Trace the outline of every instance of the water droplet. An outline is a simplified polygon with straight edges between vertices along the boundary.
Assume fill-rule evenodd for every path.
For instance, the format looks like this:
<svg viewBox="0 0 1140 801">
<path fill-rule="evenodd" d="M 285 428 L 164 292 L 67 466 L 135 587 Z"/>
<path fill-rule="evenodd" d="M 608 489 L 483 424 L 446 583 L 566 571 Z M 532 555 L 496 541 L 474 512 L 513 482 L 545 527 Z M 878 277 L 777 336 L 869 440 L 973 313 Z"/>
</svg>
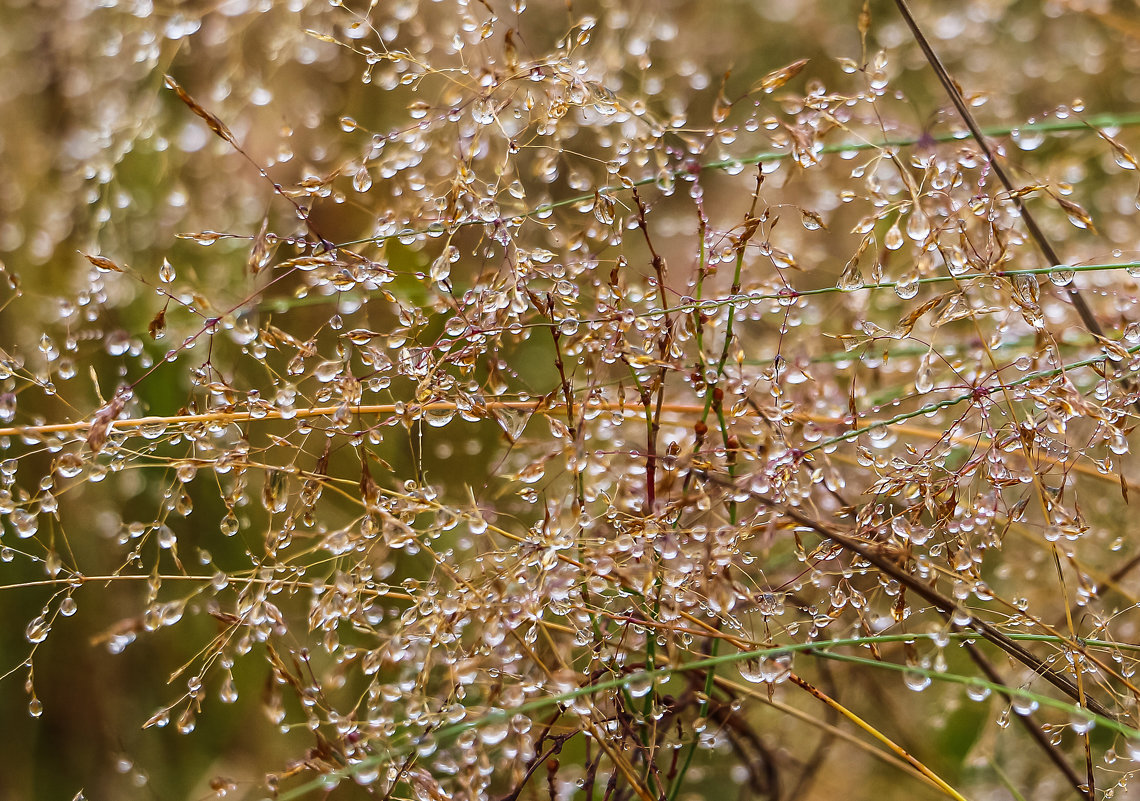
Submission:
<svg viewBox="0 0 1140 801">
<path fill-rule="evenodd" d="M 782 286 L 777 293 L 777 303 L 782 307 L 790 307 L 794 305 L 799 296 L 797 291 L 787 286 Z"/>
<path fill-rule="evenodd" d="M 532 484 L 537 482 L 542 479 L 545 473 L 545 462 L 540 460 L 530 464 L 516 475 L 515 479 L 527 484 Z"/>
<path fill-rule="evenodd" d="M 116 356 L 120 356 L 127 353 L 130 349 L 131 343 L 129 334 L 125 330 L 119 329 L 110 334 L 105 340 L 104 345 L 107 352 L 111 355 Z"/>
<path fill-rule="evenodd" d="M 918 293 L 920 286 L 920 277 L 917 270 L 911 270 L 902 276 L 894 285 L 894 290 L 897 296 L 905 301 L 914 298 Z"/>
<path fill-rule="evenodd" d="M 47 637 L 50 632 L 51 627 L 44 615 L 39 615 L 28 623 L 25 630 L 25 637 L 30 643 L 37 644 L 43 642 Z"/>
<path fill-rule="evenodd" d="M 1072 730 L 1079 735 L 1083 735 L 1089 732 L 1095 727 L 1096 723 L 1095 717 L 1083 709 L 1075 709 L 1070 714 L 1069 720 Z"/>
<path fill-rule="evenodd" d="M 779 248 L 771 247 L 769 250 L 769 257 L 776 268 L 781 270 L 786 269 L 793 269 L 797 268 L 796 260 L 792 254 Z"/>
<path fill-rule="evenodd" d="M 16 533 L 19 538 L 24 539 L 32 537 L 38 530 L 38 515 L 32 513 L 24 509 L 16 509 L 8 515 L 10 521 L 16 529 Z"/>
<path fill-rule="evenodd" d="M 238 694 L 234 680 L 232 675 L 227 675 L 219 691 L 219 698 L 224 703 L 235 703 L 238 699 Z"/>
<path fill-rule="evenodd" d="M 372 760 L 358 767 L 353 770 L 352 775 L 353 781 L 362 786 L 369 786 L 375 783 L 379 779 L 380 773 L 379 762 Z"/>
<path fill-rule="evenodd" d="M 452 250 L 458 255 L 458 250 L 453 246 L 449 245 L 432 263 L 429 274 L 432 281 L 439 282 L 446 280 L 450 275 L 452 263 L 456 260 L 452 258 Z"/>
<path fill-rule="evenodd" d="M 156 532 L 157 540 L 160 547 L 164 549 L 171 549 L 177 544 L 177 538 L 173 530 L 168 526 L 164 524 L 159 526 Z"/>
<path fill-rule="evenodd" d="M 83 467 L 83 460 L 77 453 L 70 452 L 60 456 L 56 464 L 56 471 L 62 478 L 71 478 L 80 474 Z"/>
<path fill-rule="evenodd" d="M 490 98 L 480 98 L 473 103 L 471 107 L 471 112 L 473 120 L 480 125 L 489 125 L 493 123 L 495 119 L 495 101 Z"/>
<path fill-rule="evenodd" d="M 322 383 L 326 383 L 330 382 L 340 374 L 343 366 L 342 362 L 335 360 L 328 360 L 320 363 L 314 370 L 313 376 Z"/>
<path fill-rule="evenodd" d="M 626 681 L 626 686 L 632 696 L 638 698 L 645 696 L 652 690 L 654 682 L 652 674 L 645 671 L 640 671 L 629 676 Z"/>
<path fill-rule="evenodd" d="M 503 719 L 494 719 L 480 728 L 479 732 L 481 741 L 485 744 L 491 746 L 496 745 L 503 741 L 507 736 L 509 732 L 509 725 L 507 720 Z M 500 710 L 492 709 L 489 714 L 499 716 L 502 714 Z"/>
<path fill-rule="evenodd" d="M 476 204 L 475 213 L 478 218 L 485 222 L 494 222 L 500 218 L 500 208 L 493 198 L 483 198 Z"/>
<path fill-rule="evenodd" d="M 1067 265 L 1054 265 L 1049 274 L 1049 279 L 1055 286 L 1067 286 L 1074 280 L 1075 274 L 1074 270 Z"/>
<path fill-rule="evenodd" d="M 1120 430 L 1114 430 L 1110 436 L 1109 441 L 1109 449 L 1114 453 L 1118 455 L 1123 455 L 1129 452 L 1130 448 L 1127 437 Z"/>
<path fill-rule="evenodd" d="M 1023 132 L 1016 129 L 1009 134 L 1019 149 L 1026 151 L 1032 151 L 1037 149 L 1045 140 L 1045 136 L 1042 132 L 1032 130 Z"/>
<path fill-rule="evenodd" d="M 906 228 L 906 235 L 913 241 L 919 244 L 923 243 L 930 234 L 930 226 L 928 218 L 921 210 L 915 209 L 910 215 L 907 221 Z"/>
<path fill-rule="evenodd" d="M 186 735 L 194 731 L 196 724 L 196 718 L 192 706 L 188 706 L 187 708 L 178 719 L 176 726 L 178 733 Z"/>
<path fill-rule="evenodd" d="M 801 209 L 801 219 L 803 227 L 807 230 L 811 231 L 818 230 L 824 227 L 822 217 L 817 213 L 812 211 Z"/>
<path fill-rule="evenodd" d="M 991 694 L 991 689 L 986 686 L 975 684 L 969 684 L 966 688 L 966 693 L 967 697 L 974 701 L 979 702 L 986 700 Z"/>
<path fill-rule="evenodd" d="M 934 355 L 932 351 L 928 351 L 921 359 L 915 382 L 916 390 L 919 394 L 925 394 L 931 391 L 934 385 L 934 374 L 933 365 Z"/>
<path fill-rule="evenodd" d="M 847 265 L 837 281 L 837 288 L 843 291 L 854 291 L 864 288 L 864 280 L 859 268 L 856 260 L 852 260 Z"/>
<path fill-rule="evenodd" d="M 604 225 L 612 225 L 615 219 L 615 202 L 613 198 L 606 193 L 596 191 L 594 203 L 592 208 L 595 218 Z"/>
<path fill-rule="evenodd" d="M 899 224 L 899 220 L 897 218 L 890 227 L 884 237 L 884 247 L 890 251 L 899 250 L 905 241 Z"/>
<path fill-rule="evenodd" d="M 359 193 L 367 192 L 373 184 L 372 178 L 367 166 L 363 165 L 355 172 L 352 181 L 352 185 L 355 191 Z"/>
<path fill-rule="evenodd" d="M 950 250 L 947 265 L 948 269 L 951 275 L 961 275 L 967 272 L 970 266 L 967 257 L 961 248 L 955 247 Z"/>
<path fill-rule="evenodd" d="M 1031 697 L 1019 694 L 1014 694 L 1011 700 L 1012 711 L 1020 716 L 1026 716 L 1033 713 L 1038 707 L 1038 702 Z"/>
<path fill-rule="evenodd" d="M 755 683 L 778 684 L 784 682 L 790 676 L 793 662 L 793 655 L 789 652 L 785 652 L 763 657 L 746 660 L 737 663 L 737 667 L 741 677 L 750 682 Z"/>
<path fill-rule="evenodd" d="M 916 692 L 920 692 L 929 687 L 932 682 L 931 678 L 923 673 L 913 670 L 906 670 L 903 675 L 904 682 L 909 689 Z"/>
<path fill-rule="evenodd" d="M 454 407 L 448 406 L 443 406 L 439 407 L 425 409 L 422 416 L 429 426 L 439 428 L 445 427 L 454 419 L 456 411 Z"/>
<path fill-rule="evenodd" d="M 737 669 L 743 679 L 752 683 L 763 683 L 763 675 L 760 669 L 760 664 L 758 659 L 750 659 L 737 662 Z"/>
</svg>

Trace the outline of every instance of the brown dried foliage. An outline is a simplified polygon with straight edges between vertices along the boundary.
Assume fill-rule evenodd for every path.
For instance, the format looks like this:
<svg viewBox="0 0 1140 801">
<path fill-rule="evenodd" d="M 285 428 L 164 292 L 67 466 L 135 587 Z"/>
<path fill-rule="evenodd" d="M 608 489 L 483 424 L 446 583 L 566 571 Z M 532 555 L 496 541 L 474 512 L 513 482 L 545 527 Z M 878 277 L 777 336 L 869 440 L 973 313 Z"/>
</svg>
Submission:
<svg viewBox="0 0 1140 801">
<path fill-rule="evenodd" d="M 94 798 L 163 781 L 165 795 L 504 799 L 675 800 L 725 791 L 751 798 L 987 796 L 1012 785 L 1027 797 L 1122 797 L 1140 753 L 1137 731 L 1135 546 L 1127 526 L 1140 330 L 1133 236 L 1136 168 L 1123 79 L 1140 52 L 1124 19 L 1093 3 L 1054 2 L 993 17 L 991 4 L 763 3 L 706 11 L 693 4 L 550 3 L 401 0 L 393 3 L 163 11 L 70 8 L 65 53 L 115 30 L 97 70 L 66 72 L 60 93 L 92 100 L 61 125 L 52 183 L 7 210 L 22 222 L 0 230 L 7 315 L 0 343 L 0 597 L 31 597 L 6 677 L 22 677 L 31 718 L 54 718 L 45 672 L 123 708 L 131 745 L 89 745 L 114 766 L 81 780 Z M 167 727 L 187 741 L 235 742 L 219 719 L 251 733 L 205 778 L 164 766 L 147 744 Z M 1081 28 L 1091 48 L 1069 75 L 991 37 L 1054 36 Z M 99 685 L 51 648 L 109 666 L 140 653 L 151 675 Z M 85 199 L 64 225 L 66 189 Z M 39 20 L 16 13 L 12 30 L 38 30 Z M 122 702 L 127 686 L 158 710 Z M 25 771 L 17 792 L 42 792 Z"/>
</svg>

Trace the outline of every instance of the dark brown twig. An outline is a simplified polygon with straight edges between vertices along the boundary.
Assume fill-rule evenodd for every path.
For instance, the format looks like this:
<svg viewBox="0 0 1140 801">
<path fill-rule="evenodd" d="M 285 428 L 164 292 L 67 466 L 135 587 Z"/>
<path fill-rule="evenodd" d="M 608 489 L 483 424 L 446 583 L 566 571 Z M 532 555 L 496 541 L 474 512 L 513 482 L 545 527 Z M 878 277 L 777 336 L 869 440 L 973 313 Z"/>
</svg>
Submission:
<svg viewBox="0 0 1140 801">
<path fill-rule="evenodd" d="M 567 734 L 556 735 L 549 738 L 553 744 L 543 753 L 537 753 L 531 758 L 523 777 L 513 791 L 502 797 L 499 801 L 516 801 L 524 788 L 534 774 L 548 758 L 559 753 L 567 740 L 574 736 L 578 732 L 571 732 Z M 560 715 L 555 715 L 547 723 L 543 731 L 536 742 L 536 747 L 540 746 L 547 738 L 554 723 Z"/>
<path fill-rule="evenodd" d="M 646 217 L 647 208 L 635 187 L 632 192 L 637 209 L 637 222 L 650 252 L 663 316 L 663 329 L 658 341 L 660 366 L 652 386 L 643 389 L 641 399 L 646 412 L 648 425 L 646 467 L 646 516 L 652 516 L 655 504 L 657 452 L 657 442 L 661 425 L 660 421 L 664 398 L 665 383 L 668 372 L 667 359 L 672 337 L 672 318 L 668 310 L 669 306 L 665 282 L 667 268 L 664 258 L 657 252 L 650 234 Z M 650 407 L 651 401 L 655 403 L 652 413 Z M 656 392 L 655 402 L 653 397 Z"/>
<path fill-rule="evenodd" d="M 1020 715 L 1016 716 L 1023 727 L 1058 769 L 1063 773 L 1070 784 L 1089 801 L 1094 797 L 1089 788 L 1082 786 L 1082 781 L 1073 768 L 1056 747 L 1052 744 L 1031 715 Z M 1007 686 L 1001 676 L 974 642 L 966 640 L 964 644 L 969 655 L 991 683 L 1005 687 Z M 1012 695 L 1005 691 L 998 691 L 1009 703 L 1012 699 Z"/>
<path fill-rule="evenodd" d="M 709 718 L 723 727 L 733 748 L 741 758 L 749 773 L 749 783 L 752 789 L 757 795 L 771 799 L 778 799 L 780 795 L 779 775 L 772 752 L 763 742 L 755 730 L 728 704 L 716 702 L 710 706 Z"/>
<path fill-rule="evenodd" d="M 971 135 L 982 151 L 990 167 L 1011 197 L 1031 237 L 1041 253 L 1050 265 L 1058 265 L 1063 263 L 1039 226 L 997 158 L 965 102 L 959 87 L 935 52 L 911 12 L 906 0 L 895 0 L 899 11 L 927 60 L 938 77 L 956 109 L 970 131 Z M 1087 331 L 1099 338 L 1104 338 L 1103 329 L 1077 287 L 1071 284 L 1066 291 Z M 1121 377 L 1121 384 L 1129 393 L 1134 389 L 1131 381 L 1126 377 Z M 1110 360 L 1105 360 L 1112 370 L 1116 369 L 1115 364 Z M 1140 412 L 1140 398 L 1132 404 Z"/>
<path fill-rule="evenodd" d="M 959 86 L 954 82 L 910 11 L 906 0 L 895 0 L 896 6 L 960 115 L 1001 183 L 1010 194 L 1031 237 L 1049 264 L 1056 265 L 1062 262 L 1020 196 L 1014 192 L 1014 187 L 989 145 L 963 99 Z M 1099 338 L 1104 339 L 1103 330 L 1076 285 L 1068 287 L 1068 295 L 1087 330 Z M 1084 791 L 1091 799 L 1095 794 L 1094 775 L 1090 744 L 1087 735 L 1084 739 L 1087 769 L 1087 784 Z M 1133 392 L 1133 384 L 1125 375 L 1119 380 L 1126 391 Z M 1085 703 L 1083 687 L 1076 685 L 1078 702 Z M 1133 406 L 1140 412 L 1140 399 L 1133 401 Z M 1105 362 L 1112 365 L 1111 359 Z"/>
<path fill-rule="evenodd" d="M 859 556 L 946 614 L 953 615 L 959 607 L 952 600 L 918 579 L 856 537 L 837 530 L 791 507 L 758 494 L 749 492 L 756 500 L 820 534 Z M 1073 682 L 1050 668 L 1037 657 L 984 620 L 971 616 L 968 627 L 1032 670 L 1071 698 L 1079 701 L 1081 693 Z M 1086 699 L 1087 708 L 1099 715 L 1115 720 L 1118 716 L 1093 699 Z M 725 483 L 712 478 L 708 478 L 716 483 Z"/>
</svg>

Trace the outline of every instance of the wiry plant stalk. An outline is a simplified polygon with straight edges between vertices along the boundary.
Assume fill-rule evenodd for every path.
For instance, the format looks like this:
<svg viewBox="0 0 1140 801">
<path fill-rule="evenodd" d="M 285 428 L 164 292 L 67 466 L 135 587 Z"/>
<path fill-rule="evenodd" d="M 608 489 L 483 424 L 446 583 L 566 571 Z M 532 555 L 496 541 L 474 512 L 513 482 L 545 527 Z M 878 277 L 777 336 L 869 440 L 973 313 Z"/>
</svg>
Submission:
<svg viewBox="0 0 1140 801">
<path fill-rule="evenodd" d="M 183 744 L 226 742 L 230 720 L 250 734 L 209 790 L 293 799 L 363 793 L 382 799 L 668 801 L 735 790 L 769 800 L 852 788 L 886 798 L 921 790 L 954 797 L 975 738 L 996 762 L 969 772 L 970 792 L 1119 794 L 1140 756 L 1131 629 L 1137 621 L 1126 530 L 1134 377 L 1140 369 L 1135 252 L 1126 252 L 1134 115 L 1109 75 L 1135 73 L 1112 38 L 1120 23 L 1096 10 L 1008 8 L 1009 46 L 985 53 L 993 82 L 1016 69 L 1025 94 L 999 104 L 1003 114 L 1052 84 L 1095 100 L 982 129 L 949 74 L 968 47 L 946 38 L 943 65 L 904 2 L 898 4 L 970 132 L 914 116 L 932 76 L 911 69 L 891 78 L 894 49 L 878 51 L 870 1 L 855 21 L 805 0 L 791 26 L 763 2 L 709 15 L 686 3 L 648 7 L 635 19 L 619 0 L 553 14 L 518 0 L 458 0 L 161 10 L 64 0 L 50 20 L 15 3 L 0 27 L 0 119 L 0 589 L 26 643 L 0 674 L 22 682 L 28 715 L 0 721 L 11 741 L 0 770 L 17 795 L 120 794 L 146 785 L 146 750 L 120 755 L 126 737 L 88 726 L 77 745 L 58 686 L 108 709 L 126 687 L 101 663 L 123 652 L 157 671 L 158 707 L 138 724 L 176 730 Z M 60 754 L 82 749 L 117 767 L 63 789 L 30 784 L 30 718 L 45 718 Z M 997 139 L 1009 137 L 1033 171 L 1041 144 L 1094 209 L 1079 209 L 1063 183 L 1017 187 Z M 1080 228 L 1093 218 L 1120 250 L 1061 229 L 1047 240 L 1026 198 L 1048 193 Z M 1077 19 L 1093 45 L 1061 48 L 1047 63 L 1020 60 L 1027 31 L 1044 44 Z M 156 787 L 203 787 L 192 758 L 150 765 Z M 975 0 L 962 0 L 963 41 L 992 33 Z M 935 754 L 953 709 L 955 760 Z M 65 759 L 50 772 L 71 781 L 85 767 Z M 1061 772 L 1037 782 L 1042 755 Z M 1074 305 L 1085 327 L 1065 330 Z"/>
</svg>

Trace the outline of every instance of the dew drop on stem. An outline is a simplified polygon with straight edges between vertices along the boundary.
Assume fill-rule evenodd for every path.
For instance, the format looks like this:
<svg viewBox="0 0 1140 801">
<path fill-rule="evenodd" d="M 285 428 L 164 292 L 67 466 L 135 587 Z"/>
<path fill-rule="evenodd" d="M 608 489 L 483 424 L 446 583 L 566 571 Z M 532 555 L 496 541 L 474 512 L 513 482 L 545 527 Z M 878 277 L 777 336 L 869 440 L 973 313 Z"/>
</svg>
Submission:
<svg viewBox="0 0 1140 801">
<path fill-rule="evenodd" d="M 1064 287 L 1070 285 L 1074 279 L 1075 275 L 1075 271 L 1067 265 L 1054 265 L 1049 274 L 1049 280 L 1056 286 Z"/>
<path fill-rule="evenodd" d="M 904 238 L 897 218 L 892 224 L 886 233 L 883 240 L 883 246 L 888 250 L 895 251 L 902 247 L 904 243 Z"/>
<path fill-rule="evenodd" d="M 47 637 L 50 632 L 51 628 L 50 624 L 44 615 L 41 614 L 30 621 L 27 625 L 25 631 L 25 637 L 29 643 L 36 644 L 43 642 Z"/>
<path fill-rule="evenodd" d="M 367 192 L 372 186 L 373 179 L 366 165 L 361 165 L 353 175 L 352 184 L 354 190 L 359 193 Z"/>
<path fill-rule="evenodd" d="M 1011 700 L 1011 707 L 1013 712 L 1021 716 L 1026 716 L 1033 713 L 1038 707 L 1038 702 L 1034 699 L 1028 696 L 1021 694 L 1015 694 Z"/>
<path fill-rule="evenodd" d="M 935 356 L 933 351 L 929 351 L 921 358 L 915 381 L 916 391 L 920 394 L 925 394 L 931 391 L 934 385 L 934 373 L 933 364 Z"/>
<path fill-rule="evenodd" d="M 930 227 L 929 220 L 926 215 L 921 210 L 915 209 L 910 214 L 907 220 L 906 227 L 906 234 L 912 241 L 918 244 L 923 244 L 930 234 Z"/>
<path fill-rule="evenodd" d="M 968 684 L 966 688 L 966 694 L 969 699 L 976 702 L 980 702 L 986 700 L 991 694 L 990 688 L 986 686 L 978 684 Z"/>
<path fill-rule="evenodd" d="M 837 286 L 841 291 L 854 291 L 864 288 L 864 280 L 856 260 L 852 260 L 845 268 L 838 279 Z"/>
<path fill-rule="evenodd" d="M 927 675 L 921 672 L 914 670 L 906 670 L 903 674 L 904 683 L 911 691 L 920 692 L 928 688 L 932 682 L 931 678 Z"/>
<path fill-rule="evenodd" d="M 917 269 L 912 269 L 902 276 L 894 285 L 894 292 L 900 299 L 909 300 L 915 297 L 918 293 L 920 286 L 920 279 Z"/>
<path fill-rule="evenodd" d="M 644 671 L 640 671 L 629 676 L 626 680 L 625 685 L 629 691 L 631 696 L 638 698 L 645 696 L 652 690 L 654 681 L 652 674 Z"/>
</svg>

